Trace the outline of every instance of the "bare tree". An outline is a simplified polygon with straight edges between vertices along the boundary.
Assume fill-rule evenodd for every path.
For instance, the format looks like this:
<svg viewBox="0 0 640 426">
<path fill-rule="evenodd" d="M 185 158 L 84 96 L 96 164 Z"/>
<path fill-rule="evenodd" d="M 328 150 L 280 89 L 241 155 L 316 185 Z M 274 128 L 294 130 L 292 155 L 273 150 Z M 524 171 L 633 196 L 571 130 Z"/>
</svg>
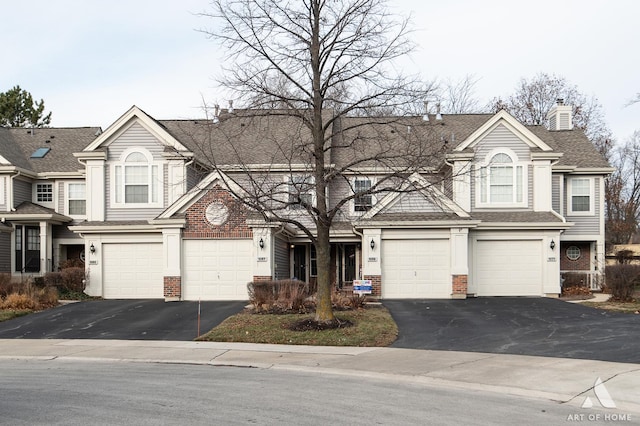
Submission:
<svg viewBox="0 0 640 426">
<path fill-rule="evenodd" d="M 226 173 L 232 181 L 227 184 L 239 199 L 262 215 L 264 220 L 291 224 L 304 233 L 317 248 L 317 299 L 316 322 L 335 322 L 331 304 L 330 252 L 330 229 L 334 221 L 341 218 L 348 203 L 359 198 L 398 190 L 414 190 L 420 186 L 403 184 L 413 172 L 426 169 L 441 147 L 425 126 L 421 129 L 414 121 L 404 122 L 402 116 L 416 109 L 430 92 L 430 86 L 415 76 L 405 75 L 394 66 L 394 61 L 412 52 L 414 45 L 409 39 L 409 21 L 390 13 L 385 0 L 300 0 L 293 2 L 274 0 L 213 0 L 213 11 L 201 15 L 213 18 L 218 26 L 204 32 L 221 43 L 228 51 L 225 75 L 220 81 L 234 99 L 242 99 L 245 109 L 215 118 L 210 140 L 217 140 L 208 153 L 214 168 L 230 172 L 229 161 L 216 156 L 223 138 L 229 141 L 226 150 L 242 173 Z M 386 171 L 370 188 L 352 188 L 353 181 L 345 177 L 365 174 L 364 170 Z M 267 149 L 268 165 L 259 170 L 250 160 L 252 151 Z M 337 185 L 352 187 L 336 200 L 327 197 L 329 187 Z M 255 127 L 263 129 L 253 140 L 245 133 Z M 251 126 L 234 125 L 240 118 L 253 121 Z M 267 172 L 280 172 L 289 177 L 284 181 Z M 395 118 L 385 117 L 391 111 Z"/>
<path fill-rule="evenodd" d="M 616 171 L 607 179 L 607 186 L 605 191 L 606 205 L 606 232 L 608 242 L 615 244 L 623 244 L 628 242 L 636 231 L 640 212 L 640 131 L 636 131 L 626 143 L 613 151 L 612 160 L 616 167 Z"/>
<path fill-rule="evenodd" d="M 495 111 L 501 109 L 505 109 L 522 123 L 532 125 L 541 125 L 546 123 L 546 115 L 556 102 L 557 99 L 563 99 L 565 103 L 573 106 L 573 122 L 576 127 L 582 129 L 601 154 L 608 158 L 612 145 L 612 134 L 605 121 L 602 106 L 596 97 L 588 96 L 578 90 L 577 86 L 570 83 L 564 78 L 552 74 L 540 73 L 529 80 L 522 78 L 515 92 L 503 100 L 499 98 L 493 99 L 490 104 L 490 110 Z"/>
<path fill-rule="evenodd" d="M 475 95 L 475 85 L 480 80 L 472 75 L 468 75 L 456 81 L 449 79 L 445 81 L 439 91 L 439 97 L 441 101 L 443 113 L 452 114 L 477 113 L 482 112 L 482 108 L 478 99 Z"/>
</svg>

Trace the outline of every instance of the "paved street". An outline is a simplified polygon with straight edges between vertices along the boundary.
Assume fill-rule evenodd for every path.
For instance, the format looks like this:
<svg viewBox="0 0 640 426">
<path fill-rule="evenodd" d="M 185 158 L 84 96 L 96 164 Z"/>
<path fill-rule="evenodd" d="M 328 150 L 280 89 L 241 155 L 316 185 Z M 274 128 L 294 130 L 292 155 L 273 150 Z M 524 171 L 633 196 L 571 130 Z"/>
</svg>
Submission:
<svg viewBox="0 0 640 426">
<path fill-rule="evenodd" d="M 513 354 L 640 363 L 640 315 L 613 313 L 555 299 L 543 298 L 471 298 L 464 300 L 385 300 L 384 304 L 390 311 L 399 328 L 399 336 L 392 347 L 403 348 L 479 352 L 503 354 Z"/>
</svg>

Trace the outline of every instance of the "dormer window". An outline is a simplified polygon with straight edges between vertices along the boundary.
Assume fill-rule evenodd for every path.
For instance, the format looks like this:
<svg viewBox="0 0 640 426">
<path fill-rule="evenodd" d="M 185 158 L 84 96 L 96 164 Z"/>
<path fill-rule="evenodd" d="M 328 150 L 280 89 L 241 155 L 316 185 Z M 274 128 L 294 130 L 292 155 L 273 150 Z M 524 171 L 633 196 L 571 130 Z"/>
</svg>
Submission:
<svg viewBox="0 0 640 426">
<path fill-rule="evenodd" d="M 154 163 L 151 154 L 143 148 L 126 150 L 121 157 L 121 162 L 114 164 L 113 168 L 114 180 L 113 186 L 114 192 L 113 200 L 115 205 L 128 206 L 161 207 L 161 183 L 159 171 L 159 165 Z"/>
<path fill-rule="evenodd" d="M 515 154 L 508 152 L 498 152 L 490 155 L 486 164 L 479 165 L 478 178 L 479 195 L 477 198 L 477 203 L 478 207 L 526 207 L 526 169 L 524 164 L 518 163 Z"/>
</svg>

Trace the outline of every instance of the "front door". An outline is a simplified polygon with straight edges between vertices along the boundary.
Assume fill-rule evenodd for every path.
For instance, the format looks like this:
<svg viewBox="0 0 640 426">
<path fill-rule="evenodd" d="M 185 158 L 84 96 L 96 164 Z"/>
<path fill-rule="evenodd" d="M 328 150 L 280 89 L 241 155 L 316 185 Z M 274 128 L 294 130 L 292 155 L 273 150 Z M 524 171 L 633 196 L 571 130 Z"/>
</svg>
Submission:
<svg viewBox="0 0 640 426">
<path fill-rule="evenodd" d="M 293 277 L 303 281 L 307 281 L 306 253 L 306 246 L 302 245 L 295 245 L 293 252 Z"/>
<path fill-rule="evenodd" d="M 16 225 L 14 234 L 15 236 L 15 268 L 16 272 L 32 272 L 30 273 L 40 272 L 40 226 L 28 226 Z"/>
</svg>

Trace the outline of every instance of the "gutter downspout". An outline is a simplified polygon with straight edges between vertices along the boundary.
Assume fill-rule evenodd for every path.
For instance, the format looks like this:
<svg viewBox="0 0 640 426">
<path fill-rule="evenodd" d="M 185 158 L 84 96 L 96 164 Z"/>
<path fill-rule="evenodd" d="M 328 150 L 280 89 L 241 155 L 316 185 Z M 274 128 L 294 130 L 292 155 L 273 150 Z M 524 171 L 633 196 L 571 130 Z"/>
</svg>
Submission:
<svg viewBox="0 0 640 426">
<path fill-rule="evenodd" d="M 8 195 L 9 197 L 8 203 L 10 207 L 10 211 L 15 212 L 16 210 L 14 204 L 14 179 L 22 174 L 21 173 L 18 169 L 15 175 L 11 176 L 11 187 Z"/>
</svg>

